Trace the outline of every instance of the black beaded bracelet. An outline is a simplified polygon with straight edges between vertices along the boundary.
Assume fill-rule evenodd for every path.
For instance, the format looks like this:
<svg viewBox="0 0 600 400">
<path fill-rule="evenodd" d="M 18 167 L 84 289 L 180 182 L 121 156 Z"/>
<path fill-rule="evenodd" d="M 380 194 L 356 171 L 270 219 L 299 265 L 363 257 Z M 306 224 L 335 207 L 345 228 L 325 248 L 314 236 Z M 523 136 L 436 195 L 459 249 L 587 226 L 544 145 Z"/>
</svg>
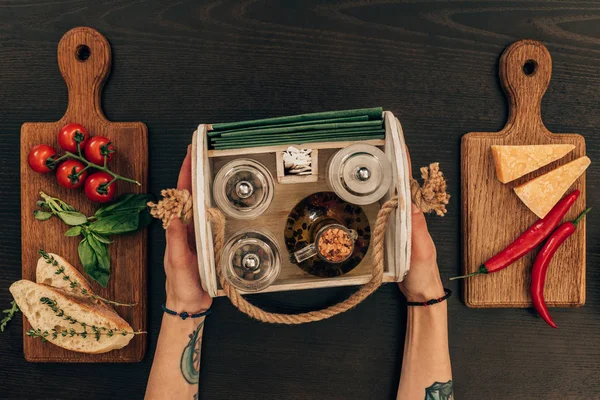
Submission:
<svg viewBox="0 0 600 400">
<path fill-rule="evenodd" d="M 180 313 L 177 312 L 169 309 L 166 306 L 166 304 L 163 304 L 162 307 L 163 311 L 169 315 L 178 316 L 183 320 L 185 320 L 188 318 L 193 318 L 191 319 L 197 318 L 208 315 L 212 312 L 210 308 L 204 311 L 196 313 L 191 314 L 187 312 L 184 311 Z"/>
<path fill-rule="evenodd" d="M 448 299 L 452 294 L 452 292 L 450 289 L 444 288 L 445 295 L 442 297 L 434 299 L 431 299 L 427 301 L 423 302 L 407 302 L 407 306 L 422 306 L 426 307 L 431 305 L 436 304 Z"/>
</svg>

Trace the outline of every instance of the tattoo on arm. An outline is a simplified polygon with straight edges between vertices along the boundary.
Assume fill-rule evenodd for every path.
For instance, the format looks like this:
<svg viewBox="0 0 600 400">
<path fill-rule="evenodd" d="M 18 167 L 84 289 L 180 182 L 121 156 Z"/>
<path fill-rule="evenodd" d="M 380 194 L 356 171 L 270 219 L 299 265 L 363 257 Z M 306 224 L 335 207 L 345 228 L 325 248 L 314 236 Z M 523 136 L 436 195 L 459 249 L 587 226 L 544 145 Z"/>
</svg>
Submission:
<svg viewBox="0 0 600 400">
<path fill-rule="evenodd" d="M 435 382 L 429 387 L 425 388 L 425 400 L 454 400 L 453 389 L 453 381 L 449 380 L 448 382 L 444 383 L 439 382 Z"/>
<path fill-rule="evenodd" d="M 199 381 L 200 360 L 202 339 L 202 334 L 201 334 L 204 323 L 203 320 L 194 331 L 189 336 L 190 340 L 184 349 L 181 358 L 180 366 L 183 377 L 190 384 L 194 384 L 198 385 Z M 197 393 L 194 397 L 197 398 Z"/>
</svg>

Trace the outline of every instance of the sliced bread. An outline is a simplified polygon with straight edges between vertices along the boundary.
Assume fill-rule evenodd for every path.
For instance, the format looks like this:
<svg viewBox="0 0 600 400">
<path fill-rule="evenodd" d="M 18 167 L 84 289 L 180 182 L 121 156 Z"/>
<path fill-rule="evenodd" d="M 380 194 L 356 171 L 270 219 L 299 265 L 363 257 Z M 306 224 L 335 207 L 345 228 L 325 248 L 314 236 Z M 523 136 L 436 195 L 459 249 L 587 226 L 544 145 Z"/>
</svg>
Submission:
<svg viewBox="0 0 600 400">
<path fill-rule="evenodd" d="M 134 335 L 130 333 L 122 335 L 123 331 L 132 332 L 132 327 L 115 313 L 87 299 L 77 298 L 62 290 L 54 288 L 44 284 L 39 284 L 26 280 L 21 280 L 12 284 L 9 289 L 19 307 L 34 329 L 49 332 L 46 338 L 49 342 L 68 350 L 93 354 L 103 353 L 124 347 L 130 342 Z M 64 337 L 59 334 L 55 339 L 52 334 L 53 328 L 58 332 L 73 329 L 79 333 L 87 331 L 87 337 L 77 335 Z M 41 301 L 42 298 L 47 298 L 54 302 L 54 306 L 62 310 L 64 316 L 59 316 L 60 312 L 52 311 L 52 306 Z M 92 326 L 102 333 L 97 341 Z M 67 316 L 78 322 L 72 323 L 64 318 Z M 110 329 L 115 333 L 111 336 L 108 335 Z M 88 326 L 84 328 L 80 323 L 84 323 Z"/>
<path fill-rule="evenodd" d="M 37 263 L 36 272 L 36 282 L 60 289 L 79 299 L 86 299 L 99 305 L 114 313 L 115 312 L 109 305 L 102 301 L 93 298 L 94 293 L 88 280 L 73 266 L 65 258 L 53 253 L 48 253 L 49 256 L 54 258 L 64 269 L 64 274 L 57 274 L 57 267 L 48 262 L 44 257 L 40 257 Z M 75 281 L 79 283 L 81 287 L 72 287 L 70 283 Z M 87 290 L 87 294 L 83 294 L 81 289 Z M 65 280 L 64 276 L 68 276 L 71 280 Z"/>
</svg>

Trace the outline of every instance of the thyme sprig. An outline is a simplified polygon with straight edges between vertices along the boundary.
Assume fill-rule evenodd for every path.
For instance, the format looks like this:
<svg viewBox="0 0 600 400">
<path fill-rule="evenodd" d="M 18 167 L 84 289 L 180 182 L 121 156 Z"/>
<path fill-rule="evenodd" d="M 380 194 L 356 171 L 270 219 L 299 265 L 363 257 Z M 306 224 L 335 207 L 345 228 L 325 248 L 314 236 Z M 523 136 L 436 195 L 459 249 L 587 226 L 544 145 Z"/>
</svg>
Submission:
<svg viewBox="0 0 600 400">
<path fill-rule="evenodd" d="M 111 337 L 119 335 L 125 336 L 130 335 L 144 334 L 147 332 L 141 331 L 135 331 L 129 332 L 125 330 L 118 330 L 116 331 L 110 330 L 106 332 L 88 332 L 87 330 L 81 331 L 77 331 L 73 328 L 60 330 L 53 328 L 50 331 L 46 330 L 36 329 L 30 328 L 26 333 L 26 335 L 34 338 L 40 338 L 43 342 L 47 341 L 49 337 L 56 339 L 59 337 L 74 337 L 76 336 L 84 338 L 91 336 L 95 337 L 98 342 L 101 336 L 106 336 Z"/>
<path fill-rule="evenodd" d="M 41 297 L 40 302 L 46 305 L 54 312 L 56 316 L 63 318 L 71 324 L 79 324 L 84 330 L 79 332 L 73 328 L 57 330 L 56 328 L 52 328 L 51 330 L 31 329 L 26 332 L 27 335 L 36 338 L 40 338 L 45 342 L 49 336 L 55 339 L 59 337 L 70 337 L 79 336 L 85 338 L 89 336 L 94 337 L 98 342 L 102 336 L 112 337 L 118 335 L 126 336 L 131 335 L 145 334 L 145 331 L 128 331 L 124 329 L 101 327 L 94 325 L 88 325 L 87 323 L 79 321 L 66 313 L 59 307 L 57 302 L 47 297 Z M 92 331 L 87 331 L 89 327 Z"/>
<path fill-rule="evenodd" d="M 7 314 L 0 322 L 0 332 L 4 332 L 4 328 L 12 318 L 13 318 L 16 313 L 20 311 L 18 306 L 15 300 L 11 301 L 11 308 L 2 311 L 3 314 Z"/>
<path fill-rule="evenodd" d="M 137 303 L 123 303 L 109 300 L 94 293 L 92 293 L 86 289 L 76 280 L 67 275 L 65 271 L 65 267 L 58 262 L 55 258 L 40 248 L 39 252 L 41 256 L 45 259 L 45 262 L 51 265 L 56 268 L 55 275 L 63 275 L 63 280 L 68 281 L 71 289 L 75 291 L 79 291 L 83 295 L 91 298 L 95 300 L 101 301 L 108 304 L 119 306 L 131 307 L 137 305 Z"/>
</svg>

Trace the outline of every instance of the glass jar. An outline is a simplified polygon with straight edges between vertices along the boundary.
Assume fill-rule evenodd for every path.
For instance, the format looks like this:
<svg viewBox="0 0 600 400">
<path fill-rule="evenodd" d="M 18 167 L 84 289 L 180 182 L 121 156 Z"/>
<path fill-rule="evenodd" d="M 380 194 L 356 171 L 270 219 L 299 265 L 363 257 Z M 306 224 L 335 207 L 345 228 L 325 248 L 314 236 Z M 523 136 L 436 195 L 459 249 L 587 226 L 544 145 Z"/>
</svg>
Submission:
<svg viewBox="0 0 600 400">
<path fill-rule="evenodd" d="M 256 292 L 267 288 L 276 280 L 281 270 L 281 257 L 279 245 L 271 233 L 262 229 L 244 229 L 235 233 L 224 246 L 221 261 L 221 269 L 227 281 L 238 289 L 247 292 Z"/>
<path fill-rule="evenodd" d="M 375 146 L 361 143 L 357 143 L 346 147 L 340 150 L 331 157 L 328 162 L 326 175 L 328 184 L 339 197 L 350 203 L 360 205 L 372 204 L 382 198 L 388 191 L 392 183 L 392 171 L 391 164 L 385 153 Z"/>
<path fill-rule="evenodd" d="M 330 263 L 339 263 L 344 262 L 350 258 L 354 250 L 354 244 L 358 236 L 356 231 L 339 224 L 331 223 L 320 228 L 315 237 L 314 243 L 310 243 L 305 247 L 293 253 L 297 262 L 300 263 L 312 257 L 317 256 L 324 261 Z"/>
<path fill-rule="evenodd" d="M 231 217 L 239 219 L 253 219 L 266 211 L 272 202 L 274 190 L 274 183 L 272 175 L 264 165 L 251 159 L 243 158 L 231 161 L 222 167 L 215 177 L 213 185 L 213 197 L 218 208 Z"/>
</svg>

